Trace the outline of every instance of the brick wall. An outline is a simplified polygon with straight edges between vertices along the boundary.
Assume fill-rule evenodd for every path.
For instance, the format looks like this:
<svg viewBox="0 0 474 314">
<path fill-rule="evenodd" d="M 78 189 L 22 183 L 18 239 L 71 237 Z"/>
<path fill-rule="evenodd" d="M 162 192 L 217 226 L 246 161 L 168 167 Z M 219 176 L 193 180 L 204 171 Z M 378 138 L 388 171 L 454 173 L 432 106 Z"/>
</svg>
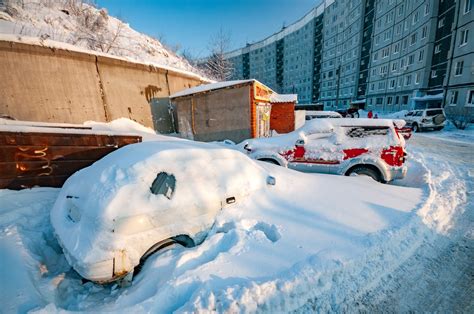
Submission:
<svg viewBox="0 0 474 314">
<path fill-rule="evenodd" d="M 292 101 L 291 103 L 273 103 L 272 105 L 270 121 L 270 129 L 275 131 L 279 133 L 287 133 L 291 132 L 295 130 L 295 105 Z"/>
</svg>

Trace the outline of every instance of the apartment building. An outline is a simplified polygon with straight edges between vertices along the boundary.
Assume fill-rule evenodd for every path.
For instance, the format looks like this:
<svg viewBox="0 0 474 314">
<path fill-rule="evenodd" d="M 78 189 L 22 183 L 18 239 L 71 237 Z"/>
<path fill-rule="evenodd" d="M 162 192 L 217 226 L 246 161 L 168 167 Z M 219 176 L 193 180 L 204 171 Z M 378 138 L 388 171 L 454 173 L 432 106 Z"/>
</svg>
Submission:
<svg viewBox="0 0 474 314">
<path fill-rule="evenodd" d="M 448 114 L 466 114 L 473 118 L 474 44 L 470 37 L 474 37 L 473 0 L 325 0 L 297 22 L 261 41 L 231 52 L 225 56 L 235 65 L 234 79 L 256 78 L 278 92 L 298 94 L 299 103 L 323 103 L 325 108 L 331 110 L 348 107 L 352 103 L 365 103 L 366 108 L 384 112 L 392 112 L 407 109 L 445 106 Z"/>
</svg>

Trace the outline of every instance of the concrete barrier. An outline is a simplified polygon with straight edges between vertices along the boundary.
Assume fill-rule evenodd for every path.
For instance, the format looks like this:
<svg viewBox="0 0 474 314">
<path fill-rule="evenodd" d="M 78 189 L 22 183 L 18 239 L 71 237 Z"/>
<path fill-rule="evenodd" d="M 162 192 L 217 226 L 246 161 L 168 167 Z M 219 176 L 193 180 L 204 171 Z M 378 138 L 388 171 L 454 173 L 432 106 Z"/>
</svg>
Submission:
<svg viewBox="0 0 474 314">
<path fill-rule="evenodd" d="M 153 127 L 150 105 L 151 99 L 165 97 L 180 90 L 202 84 L 204 80 L 194 75 L 143 64 L 131 62 L 116 58 L 88 53 L 0 40 L 0 115 L 7 115 L 19 120 L 70 123 L 81 123 L 88 120 L 106 122 L 122 117 L 129 118 L 149 127 Z"/>
</svg>

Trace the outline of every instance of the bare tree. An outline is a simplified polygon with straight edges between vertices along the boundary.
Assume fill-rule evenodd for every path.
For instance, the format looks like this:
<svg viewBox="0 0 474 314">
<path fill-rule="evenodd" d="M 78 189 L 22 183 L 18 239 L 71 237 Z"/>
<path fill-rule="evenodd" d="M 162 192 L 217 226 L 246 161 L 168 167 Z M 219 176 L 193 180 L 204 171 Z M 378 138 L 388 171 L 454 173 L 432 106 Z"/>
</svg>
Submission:
<svg viewBox="0 0 474 314">
<path fill-rule="evenodd" d="M 210 43 L 210 48 L 211 54 L 203 66 L 205 71 L 210 76 L 215 79 L 219 81 L 224 81 L 228 79 L 232 76 L 233 72 L 233 66 L 231 62 L 225 58 L 225 52 L 229 50 L 231 39 L 230 33 L 224 31 L 221 27 L 217 33 L 211 38 Z"/>
</svg>

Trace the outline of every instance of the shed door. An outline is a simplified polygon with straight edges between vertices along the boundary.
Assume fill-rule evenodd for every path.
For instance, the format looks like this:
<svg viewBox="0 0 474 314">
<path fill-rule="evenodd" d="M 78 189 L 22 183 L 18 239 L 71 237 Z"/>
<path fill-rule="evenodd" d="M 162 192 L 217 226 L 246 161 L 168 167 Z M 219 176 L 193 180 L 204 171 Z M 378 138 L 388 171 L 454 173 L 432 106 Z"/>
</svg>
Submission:
<svg viewBox="0 0 474 314">
<path fill-rule="evenodd" d="M 256 126 L 257 128 L 256 137 L 269 137 L 271 136 L 270 129 L 270 118 L 271 106 L 270 104 L 262 103 L 257 103 L 256 110 Z"/>
</svg>

